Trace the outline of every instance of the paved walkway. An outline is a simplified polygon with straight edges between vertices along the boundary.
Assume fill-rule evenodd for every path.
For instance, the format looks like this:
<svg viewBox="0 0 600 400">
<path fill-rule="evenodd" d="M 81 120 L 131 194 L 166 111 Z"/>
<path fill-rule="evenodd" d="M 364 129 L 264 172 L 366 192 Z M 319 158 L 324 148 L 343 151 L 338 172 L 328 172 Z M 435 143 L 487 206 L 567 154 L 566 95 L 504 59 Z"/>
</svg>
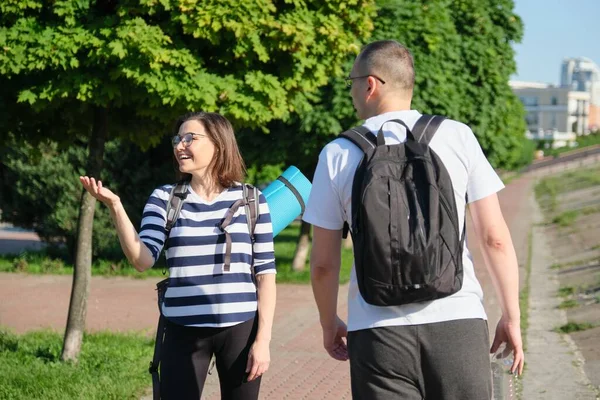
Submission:
<svg viewBox="0 0 600 400">
<path fill-rule="evenodd" d="M 348 363 L 341 363 L 329 358 L 322 348 L 321 333 L 310 285 L 279 285 L 271 353 L 272 361 L 270 370 L 264 377 L 261 389 L 261 399 L 350 399 L 349 370 Z M 47 327 L 61 331 L 65 328 L 71 281 L 71 276 L 32 276 L 16 274 L 0 274 L 0 289 L 3 299 L 0 303 L 0 324 L 19 332 Z M 88 305 L 87 327 L 91 331 L 107 329 L 114 331 L 142 330 L 153 334 L 158 314 L 156 307 L 154 285 L 157 279 L 140 280 L 117 278 L 99 278 L 93 277 Z M 505 217 L 511 229 L 521 264 L 527 260 L 527 243 L 531 218 L 529 195 L 531 191 L 531 178 L 523 177 L 513 181 L 500 195 Z M 476 265 L 476 272 L 486 295 L 485 305 L 489 316 L 491 334 L 500 316 L 498 305 L 489 276 L 485 269 L 475 241 L 469 243 Z M 219 391 L 215 375 L 209 377 L 205 389 L 205 399 L 219 399 Z M 339 294 L 340 316 L 345 318 L 347 286 L 343 286 Z M 0 236 L 0 243 L 9 238 Z"/>
<path fill-rule="evenodd" d="M 561 300 L 556 296 L 559 286 L 557 270 L 549 268 L 554 261 L 551 250 L 545 240 L 542 226 L 537 224 L 533 227 L 532 260 L 530 286 L 529 325 L 527 332 L 527 370 L 523 377 L 523 399 L 562 400 L 566 399 L 579 400 L 597 400 L 598 396 L 583 369 L 584 358 L 569 335 L 563 335 L 555 332 L 554 327 L 567 324 L 567 317 L 565 311 L 557 308 Z M 544 221 L 541 212 L 536 205 L 533 215 L 535 222 Z"/>
</svg>

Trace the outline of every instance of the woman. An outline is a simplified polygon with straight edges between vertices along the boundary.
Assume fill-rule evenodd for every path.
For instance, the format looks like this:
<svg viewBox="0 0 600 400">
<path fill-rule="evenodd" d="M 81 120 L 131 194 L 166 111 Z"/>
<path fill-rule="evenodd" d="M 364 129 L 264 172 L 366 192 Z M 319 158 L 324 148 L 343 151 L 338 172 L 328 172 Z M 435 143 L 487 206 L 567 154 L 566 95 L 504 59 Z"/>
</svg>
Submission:
<svg viewBox="0 0 600 400">
<path fill-rule="evenodd" d="M 79 177 L 84 188 L 109 208 L 125 255 L 138 272 L 153 267 L 164 245 L 169 269 L 169 282 L 162 311 L 168 321 L 161 353 L 161 397 L 165 399 L 200 399 L 211 357 L 215 356 L 223 399 L 257 399 L 262 375 L 268 370 L 270 359 L 269 347 L 276 298 L 274 253 L 272 227 L 268 206 L 263 195 L 259 195 L 259 212 L 252 242 L 246 221 L 244 207 L 239 208 L 227 229 L 232 239 L 231 261 L 226 271 L 223 265 L 225 246 L 224 234 L 218 227 L 230 206 L 242 197 L 242 181 L 245 170 L 231 124 L 220 114 L 199 112 L 185 115 L 178 120 L 172 142 L 176 161 L 184 178 L 189 180 L 189 190 L 178 219 L 167 236 L 165 210 L 172 184 L 155 189 L 144 209 L 141 231 L 137 234 L 120 201 L 119 197 L 93 178 Z"/>
</svg>

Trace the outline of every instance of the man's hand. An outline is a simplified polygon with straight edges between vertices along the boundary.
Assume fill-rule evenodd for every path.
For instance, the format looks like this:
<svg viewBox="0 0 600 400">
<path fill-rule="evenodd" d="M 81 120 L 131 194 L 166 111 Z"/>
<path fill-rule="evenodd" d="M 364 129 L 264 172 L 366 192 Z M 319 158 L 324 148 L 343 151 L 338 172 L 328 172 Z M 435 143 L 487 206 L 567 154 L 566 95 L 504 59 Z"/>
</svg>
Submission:
<svg viewBox="0 0 600 400">
<path fill-rule="evenodd" d="M 514 358 L 513 364 L 510 370 L 513 373 L 518 373 L 518 375 L 522 375 L 524 364 L 524 355 L 519 321 L 509 321 L 503 316 L 497 324 L 494 340 L 489 353 L 496 353 L 496 352 L 502 343 L 506 343 L 506 350 L 508 351 L 512 350 Z M 503 356 L 507 356 L 504 353 Z"/>
<path fill-rule="evenodd" d="M 323 326 L 323 339 L 324 347 L 331 357 L 339 361 L 348 361 L 348 353 L 346 341 L 347 335 L 347 326 L 337 315 L 335 322 L 330 325 L 332 326 Z"/>
<path fill-rule="evenodd" d="M 248 374 L 247 381 L 251 381 L 263 375 L 268 370 L 270 363 L 270 358 L 269 341 L 263 340 L 256 340 L 253 344 L 250 350 L 247 363 L 246 372 Z"/>
</svg>

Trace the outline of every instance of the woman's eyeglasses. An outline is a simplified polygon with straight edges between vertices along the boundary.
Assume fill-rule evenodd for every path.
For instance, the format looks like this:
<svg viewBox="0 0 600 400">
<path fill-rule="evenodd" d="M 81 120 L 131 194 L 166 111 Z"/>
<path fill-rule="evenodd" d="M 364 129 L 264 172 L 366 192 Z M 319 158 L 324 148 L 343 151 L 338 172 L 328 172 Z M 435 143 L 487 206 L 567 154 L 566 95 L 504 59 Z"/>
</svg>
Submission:
<svg viewBox="0 0 600 400">
<path fill-rule="evenodd" d="M 196 136 L 202 137 L 206 135 L 203 135 L 189 132 L 182 135 L 177 135 L 173 136 L 172 141 L 173 148 L 177 147 L 180 142 L 183 142 L 185 148 L 189 147 L 192 143 L 194 139 L 195 135 Z"/>
</svg>

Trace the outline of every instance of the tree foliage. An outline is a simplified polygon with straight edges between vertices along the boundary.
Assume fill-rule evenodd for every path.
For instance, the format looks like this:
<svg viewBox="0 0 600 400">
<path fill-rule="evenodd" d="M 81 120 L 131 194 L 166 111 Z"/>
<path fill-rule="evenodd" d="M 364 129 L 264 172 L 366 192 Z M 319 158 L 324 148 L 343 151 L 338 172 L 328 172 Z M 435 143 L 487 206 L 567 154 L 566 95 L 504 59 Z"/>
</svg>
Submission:
<svg viewBox="0 0 600 400">
<path fill-rule="evenodd" d="M 9 89 L 2 98 L 6 106 L 14 107 L 14 102 L 25 103 L 37 110 L 50 109 L 82 115 L 81 104 L 110 108 L 112 135 L 137 139 L 146 147 L 157 142 L 159 136 L 164 133 L 164 124 L 185 111 L 200 110 L 221 112 L 239 126 L 259 127 L 274 119 L 287 119 L 291 113 L 306 108 L 312 94 L 332 76 L 341 74 L 341 62 L 358 48 L 357 37 L 365 36 L 372 28 L 369 12 L 373 8 L 370 0 L 343 1 L 333 0 L 315 2 L 254 0 L 225 1 L 169 0 L 116 1 L 112 0 L 86 1 L 57 0 L 52 2 L 37 0 L 20 1 L 10 0 L 0 3 L 0 84 Z M 21 108 L 21 119 L 30 112 L 28 108 Z M 144 124 L 147 118 L 155 121 Z"/>
<path fill-rule="evenodd" d="M 101 178 L 105 142 L 111 137 L 131 140 L 145 149 L 157 144 L 167 129 L 168 122 L 186 111 L 214 111 L 222 113 L 238 126 L 262 127 L 269 121 L 288 118 L 293 113 L 307 109 L 314 92 L 332 76 L 341 73 L 340 65 L 348 53 L 357 49 L 357 39 L 372 30 L 370 15 L 373 0 L 325 0 L 309 3 L 302 0 L 257 0 L 215 1 L 187 0 L 25 0 L 7 0 L 0 3 L 0 86 L 4 89 L 0 98 L 0 138 L 6 138 L 8 133 L 36 142 L 41 137 L 48 137 L 64 143 L 73 140 L 78 133 L 88 135 L 89 151 L 85 174 Z M 81 344 L 90 276 L 93 220 L 96 200 L 84 192 L 81 198 L 78 217 L 74 280 L 62 359 L 76 359 Z"/>
<path fill-rule="evenodd" d="M 522 35 L 522 22 L 514 12 L 513 0 L 422 0 L 418 1 L 400 0 L 378 1 L 377 15 L 374 19 L 375 28 L 371 37 L 363 38 L 363 44 L 374 40 L 393 39 L 406 45 L 412 51 L 415 61 L 416 77 L 414 97 L 412 107 L 422 112 L 441 114 L 468 124 L 476 134 L 489 160 L 495 167 L 510 169 L 519 167 L 526 158 L 521 153 L 526 150 L 524 112 L 522 106 L 508 85 L 509 78 L 516 68 L 512 44 L 518 42 Z M 250 159 L 260 160 L 257 164 L 287 160 L 300 166 L 311 175 L 320 148 L 342 131 L 358 123 L 348 90 L 340 77 L 333 77 L 327 86 L 320 89 L 309 110 L 288 122 L 274 121 L 269 125 L 273 138 L 269 140 L 256 140 L 255 133 L 243 135 L 244 145 Z M 355 55 L 348 57 L 345 66 L 346 76 L 350 71 Z"/>
<path fill-rule="evenodd" d="M 15 140 L 11 135 L 0 155 L 0 206 L 3 220 L 17 226 L 34 230 L 45 242 L 65 244 L 70 255 L 74 256 L 79 201 L 81 188 L 76 176 L 84 174 L 87 156 L 87 144 L 85 140 L 80 140 L 65 149 L 54 141 L 44 141 L 35 146 L 22 140 Z M 174 180 L 174 169 L 169 169 L 172 159 L 169 153 L 170 143 L 164 143 L 143 153 L 136 145 L 118 140 L 112 140 L 106 144 L 104 177 L 119 195 L 135 227 L 140 226 L 143 207 L 153 189 L 160 183 Z M 122 255 L 115 230 L 106 207 L 97 204 L 93 234 L 93 257 L 121 259 Z"/>
</svg>

